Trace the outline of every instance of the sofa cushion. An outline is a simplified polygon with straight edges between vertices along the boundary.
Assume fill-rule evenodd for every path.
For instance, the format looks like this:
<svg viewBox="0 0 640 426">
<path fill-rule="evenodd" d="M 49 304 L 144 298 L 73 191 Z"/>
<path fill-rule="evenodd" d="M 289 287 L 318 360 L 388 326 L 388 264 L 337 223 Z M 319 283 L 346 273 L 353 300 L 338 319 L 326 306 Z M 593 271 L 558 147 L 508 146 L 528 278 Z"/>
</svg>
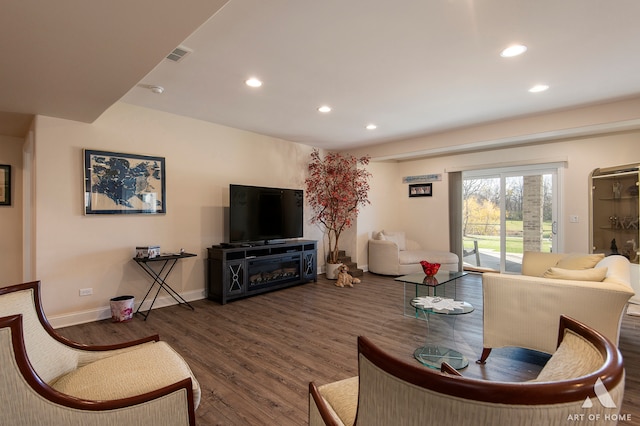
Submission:
<svg viewBox="0 0 640 426">
<path fill-rule="evenodd" d="M 191 378 L 194 392 L 194 407 L 198 407 L 200 400 L 200 387 L 187 364 L 179 354 L 165 342 L 161 341 L 147 345 L 143 345 L 138 349 L 118 354 L 86 365 L 56 379 L 49 385 L 60 392 L 79 398 L 90 400 L 112 400 L 130 397 L 153 391 L 177 382 L 186 378 Z"/>
<path fill-rule="evenodd" d="M 404 231 L 387 231 L 383 230 L 382 232 L 384 239 L 390 241 L 394 242 L 398 246 L 399 250 L 403 251 L 406 250 L 406 237 Z"/>
<path fill-rule="evenodd" d="M 553 279 L 573 280 L 582 281 L 590 281 L 599 282 L 604 280 L 607 273 L 607 268 L 605 267 L 578 270 L 558 268 L 559 267 L 551 267 L 544 273 L 543 277 Z"/>
<path fill-rule="evenodd" d="M 604 254 L 588 254 L 572 253 L 564 257 L 557 262 L 556 267 L 565 269 L 580 270 L 594 268 L 596 264 L 604 258 Z"/>
<path fill-rule="evenodd" d="M 572 330 L 567 330 L 563 339 L 560 345 L 553 355 L 547 362 L 537 377 L 533 382 L 545 382 L 567 380 L 583 376 L 592 373 L 602 366 L 604 360 L 601 354 L 592 344 L 576 334 Z"/>
<path fill-rule="evenodd" d="M 522 264 L 522 275 L 537 277 L 542 277 L 545 271 L 546 271 L 551 267 L 555 266 L 559 260 L 566 256 L 565 254 L 557 253 L 545 252 L 525 251 L 523 255 Z"/>
<path fill-rule="evenodd" d="M 418 264 L 420 261 L 425 260 L 431 263 L 450 264 L 458 264 L 458 257 L 456 254 L 444 251 L 418 250 L 407 250 L 399 253 L 398 258 L 399 264 L 403 265 Z"/>
<path fill-rule="evenodd" d="M 329 404 L 345 425 L 354 425 L 358 402 L 359 377 L 356 376 L 351 378 L 327 384 L 319 387 L 318 391 Z"/>
</svg>

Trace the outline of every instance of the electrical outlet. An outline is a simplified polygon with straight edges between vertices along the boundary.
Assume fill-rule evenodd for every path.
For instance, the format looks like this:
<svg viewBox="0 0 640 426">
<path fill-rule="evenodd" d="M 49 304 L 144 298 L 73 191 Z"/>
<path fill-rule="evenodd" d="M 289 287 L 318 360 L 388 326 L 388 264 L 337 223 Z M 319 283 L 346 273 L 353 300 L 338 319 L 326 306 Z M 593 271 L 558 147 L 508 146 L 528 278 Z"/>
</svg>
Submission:
<svg viewBox="0 0 640 426">
<path fill-rule="evenodd" d="M 579 222 L 579 218 L 578 215 L 570 215 L 569 218 L 569 222 L 572 223 L 577 223 Z"/>
<path fill-rule="evenodd" d="M 88 296 L 93 294 L 93 289 L 91 288 L 84 288 L 79 290 L 79 295 L 82 296 Z"/>
</svg>

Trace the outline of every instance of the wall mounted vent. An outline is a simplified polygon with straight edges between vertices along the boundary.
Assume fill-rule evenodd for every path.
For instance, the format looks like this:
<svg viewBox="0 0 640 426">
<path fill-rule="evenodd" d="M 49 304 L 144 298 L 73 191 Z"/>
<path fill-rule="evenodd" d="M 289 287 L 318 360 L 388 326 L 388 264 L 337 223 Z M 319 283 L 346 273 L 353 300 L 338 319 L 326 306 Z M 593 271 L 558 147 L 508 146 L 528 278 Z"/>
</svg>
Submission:
<svg viewBox="0 0 640 426">
<path fill-rule="evenodd" d="M 184 46 L 179 46 L 173 50 L 166 58 L 172 61 L 177 62 L 181 61 L 185 57 L 190 53 L 192 53 L 192 50 Z"/>
</svg>

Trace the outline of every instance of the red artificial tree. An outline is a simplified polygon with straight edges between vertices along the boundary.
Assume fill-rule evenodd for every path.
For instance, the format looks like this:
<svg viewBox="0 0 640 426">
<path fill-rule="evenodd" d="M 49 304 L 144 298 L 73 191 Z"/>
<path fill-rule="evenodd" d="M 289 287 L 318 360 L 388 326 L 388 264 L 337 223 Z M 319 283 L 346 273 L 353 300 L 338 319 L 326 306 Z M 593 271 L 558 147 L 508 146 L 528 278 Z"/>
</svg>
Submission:
<svg viewBox="0 0 640 426">
<path fill-rule="evenodd" d="M 329 152 L 322 158 L 318 150 L 314 149 L 311 155 L 311 161 L 308 166 L 309 176 L 305 179 L 307 200 L 314 213 L 311 219 L 311 223 L 320 223 L 326 230 L 329 246 L 329 252 L 327 256 L 327 263 L 338 264 L 338 244 L 341 233 L 352 225 L 357 217 L 359 207 L 369 204 L 368 195 L 369 188 L 368 180 L 371 175 L 363 166 L 369 165 L 370 156 L 357 158 L 351 155 L 343 155 L 339 153 Z"/>
</svg>

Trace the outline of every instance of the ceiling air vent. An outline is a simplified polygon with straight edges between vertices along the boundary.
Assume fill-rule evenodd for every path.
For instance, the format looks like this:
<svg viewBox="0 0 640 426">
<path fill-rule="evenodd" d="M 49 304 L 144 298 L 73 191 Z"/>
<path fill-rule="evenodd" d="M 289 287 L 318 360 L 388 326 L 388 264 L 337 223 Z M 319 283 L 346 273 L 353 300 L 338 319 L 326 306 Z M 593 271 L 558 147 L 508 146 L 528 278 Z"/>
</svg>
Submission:
<svg viewBox="0 0 640 426">
<path fill-rule="evenodd" d="M 192 50 L 184 46 L 179 46 L 173 50 L 166 58 L 170 60 L 175 62 L 179 62 L 180 61 L 190 53 L 192 52 Z"/>
</svg>

